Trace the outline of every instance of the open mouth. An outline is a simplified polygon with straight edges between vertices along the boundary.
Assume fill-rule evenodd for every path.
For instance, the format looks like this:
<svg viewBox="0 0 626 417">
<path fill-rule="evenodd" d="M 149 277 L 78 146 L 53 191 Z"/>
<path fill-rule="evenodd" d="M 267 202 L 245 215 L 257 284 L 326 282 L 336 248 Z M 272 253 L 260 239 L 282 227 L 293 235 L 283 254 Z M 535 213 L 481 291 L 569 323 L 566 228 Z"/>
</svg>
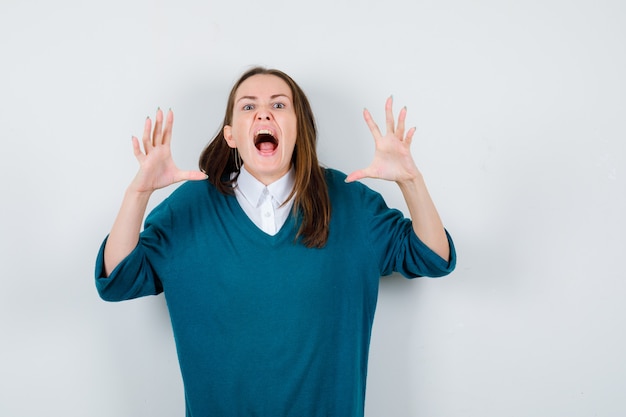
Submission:
<svg viewBox="0 0 626 417">
<path fill-rule="evenodd" d="M 270 130 L 259 130 L 256 134 L 254 140 L 255 147 L 260 151 L 265 152 L 271 152 L 275 150 L 278 145 L 278 141 Z"/>
</svg>

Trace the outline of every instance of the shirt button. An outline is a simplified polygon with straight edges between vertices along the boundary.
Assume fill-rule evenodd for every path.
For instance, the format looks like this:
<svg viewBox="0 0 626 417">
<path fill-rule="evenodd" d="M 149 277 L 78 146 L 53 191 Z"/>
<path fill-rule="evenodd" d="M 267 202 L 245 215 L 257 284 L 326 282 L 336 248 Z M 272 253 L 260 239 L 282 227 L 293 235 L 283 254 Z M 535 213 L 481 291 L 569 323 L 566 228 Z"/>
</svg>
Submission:
<svg viewBox="0 0 626 417">
<path fill-rule="evenodd" d="M 270 217 L 271 214 L 268 212 L 267 212 L 263 215 L 266 217 Z"/>
</svg>

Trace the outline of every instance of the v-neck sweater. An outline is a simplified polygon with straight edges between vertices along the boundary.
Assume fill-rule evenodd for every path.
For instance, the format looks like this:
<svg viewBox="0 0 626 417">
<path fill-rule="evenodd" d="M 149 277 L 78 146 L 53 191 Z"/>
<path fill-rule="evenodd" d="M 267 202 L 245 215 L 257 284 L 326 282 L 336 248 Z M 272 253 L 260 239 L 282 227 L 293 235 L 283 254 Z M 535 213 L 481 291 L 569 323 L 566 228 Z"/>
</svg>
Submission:
<svg viewBox="0 0 626 417">
<path fill-rule="evenodd" d="M 248 218 L 233 195 L 224 195 L 207 181 L 185 182 L 147 216 L 137 247 L 105 278 L 103 270 L 104 241 L 96 260 L 96 287 L 103 300 L 118 301 L 164 293 L 171 319 L 185 392 L 187 416 L 247 416 L 272 417 L 363 416 L 369 345 L 377 298 L 380 277 L 396 271 L 407 277 L 446 275 L 454 269 L 456 261 L 454 246 L 449 235 L 450 259 L 445 261 L 422 243 L 413 231 L 411 222 L 398 210 L 388 208 L 381 195 L 361 183 L 345 183 L 345 174 L 326 168 L 325 173 L 332 208 L 328 242 L 323 248 L 308 248 L 294 239 L 300 223 L 298 217 L 291 214 L 281 229 L 273 236 L 264 233 Z"/>
</svg>

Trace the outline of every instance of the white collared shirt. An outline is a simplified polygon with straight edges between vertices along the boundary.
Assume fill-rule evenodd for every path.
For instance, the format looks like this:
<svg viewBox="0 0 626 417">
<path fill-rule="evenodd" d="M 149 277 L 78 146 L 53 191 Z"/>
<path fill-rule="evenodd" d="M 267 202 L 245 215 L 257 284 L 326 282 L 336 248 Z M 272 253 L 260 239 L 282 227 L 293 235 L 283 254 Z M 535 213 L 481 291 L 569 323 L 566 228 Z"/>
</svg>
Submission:
<svg viewBox="0 0 626 417">
<path fill-rule="evenodd" d="M 281 205 L 288 197 L 292 190 L 295 182 L 295 174 L 292 168 L 282 177 L 276 181 L 266 186 L 255 178 L 243 165 L 241 168 L 234 191 L 238 202 L 244 211 L 253 222 L 258 227 L 266 233 L 270 235 L 275 235 L 281 228 L 288 217 L 293 204 L 293 197 L 287 204 Z"/>
</svg>

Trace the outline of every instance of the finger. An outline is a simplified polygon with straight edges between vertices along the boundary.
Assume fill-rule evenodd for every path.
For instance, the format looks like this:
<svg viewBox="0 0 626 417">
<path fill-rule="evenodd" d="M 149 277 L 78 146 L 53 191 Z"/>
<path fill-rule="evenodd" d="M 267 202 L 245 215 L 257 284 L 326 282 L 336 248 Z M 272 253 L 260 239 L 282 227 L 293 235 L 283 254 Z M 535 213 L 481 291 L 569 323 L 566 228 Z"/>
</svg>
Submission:
<svg viewBox="0 0 626 417">
<path fill-rule="evenodd" d="M 165 126 L 164 124 L 162 143 L 165 145 L 169 145 L 171 141 L 172 132 L 173 128 L 173 123 L 174 119 L 173 110 L 169 109 L 166 117 Z"/>
<path fill-rule="evenodd" d="M 406 142 L 409 146 L 412 142 L 412 139 L 416 131 L 416 127 L 411 127 L 407 133 L 405 140 L 404 138 L 404 142 Z"/>
<path fill-rule="evenodd" d="M 393 100 L 393 96 L 390 96 L 387 100 L 385 105 L 386 123 L 387 129 L 387 133 L 394 133 L 395 130 L 394 125 L 394 120 L 392 108 Z"/>
<path fill-rule="evenodd" d="M 364 109 L 363 114 L 365 120 L 371 132 L 375 139 L 375 140 L 381 137 L 382 136 L 380 131 L 377 125 L 374 121 L 370 113 L 367 109 Z"/>
<path fill-rule="evenodd" d="M 143 143 L 146 154 L 153 148 L 151 137 L 151 128 L 152 122 L 150 118 L 151 117 L 147 117 L 144 125 L 144 129 L 142 139 L 142 143 Z"/>
<path fill-rule="evenodd" d="M 141 149 L 139 143 L 139 139 L 134 136 L 132 136 L 132 140 L 133 152 L 136 158 L 140 157 L 142 154 Z"/>
<path fill-rule="evenodd" d="M 345 182 L 351 182 L 362 179 L 367 178 L 378 178 L 379 176 L 377 171 L 370 165 L 367 168 L 356 170 L 349 174 L 346 178 Z"/>
<path fill-rule="evenodd" d="M 347 183 L 355 181 L 362 179 L 366 177 L 365 170 L 356 170 L 348 175 L 345 180 L 346 184 Z"/>
<path fill-rule="evenodd" d="M 403 139 L 404 135 L 405 126 L 405 122 L 407 111 L 407 110 L 406 106 L 401 109 L 401 110 L 399 114 L 398 121 L 398 122 L 395 133 L 397 137 L 401 140 Z"/>
<path fill-rule="evenodd" d="M 159 106 L 156 114 L 153 134 L 152 137 L 152 142 L 154 146 L 156 146 L 162 144 L 162 140 L 163 118 L 163 113 Z"/>
<path fill-rule="evenodd" d="M 181 180 L 193 180 L 191 181 L 200 180 L 204 180 L 208 178 L 208 176 L 204 173 L 200 171 L 182 171 L 180 172 L 181 176 Z"/>
</svg>

